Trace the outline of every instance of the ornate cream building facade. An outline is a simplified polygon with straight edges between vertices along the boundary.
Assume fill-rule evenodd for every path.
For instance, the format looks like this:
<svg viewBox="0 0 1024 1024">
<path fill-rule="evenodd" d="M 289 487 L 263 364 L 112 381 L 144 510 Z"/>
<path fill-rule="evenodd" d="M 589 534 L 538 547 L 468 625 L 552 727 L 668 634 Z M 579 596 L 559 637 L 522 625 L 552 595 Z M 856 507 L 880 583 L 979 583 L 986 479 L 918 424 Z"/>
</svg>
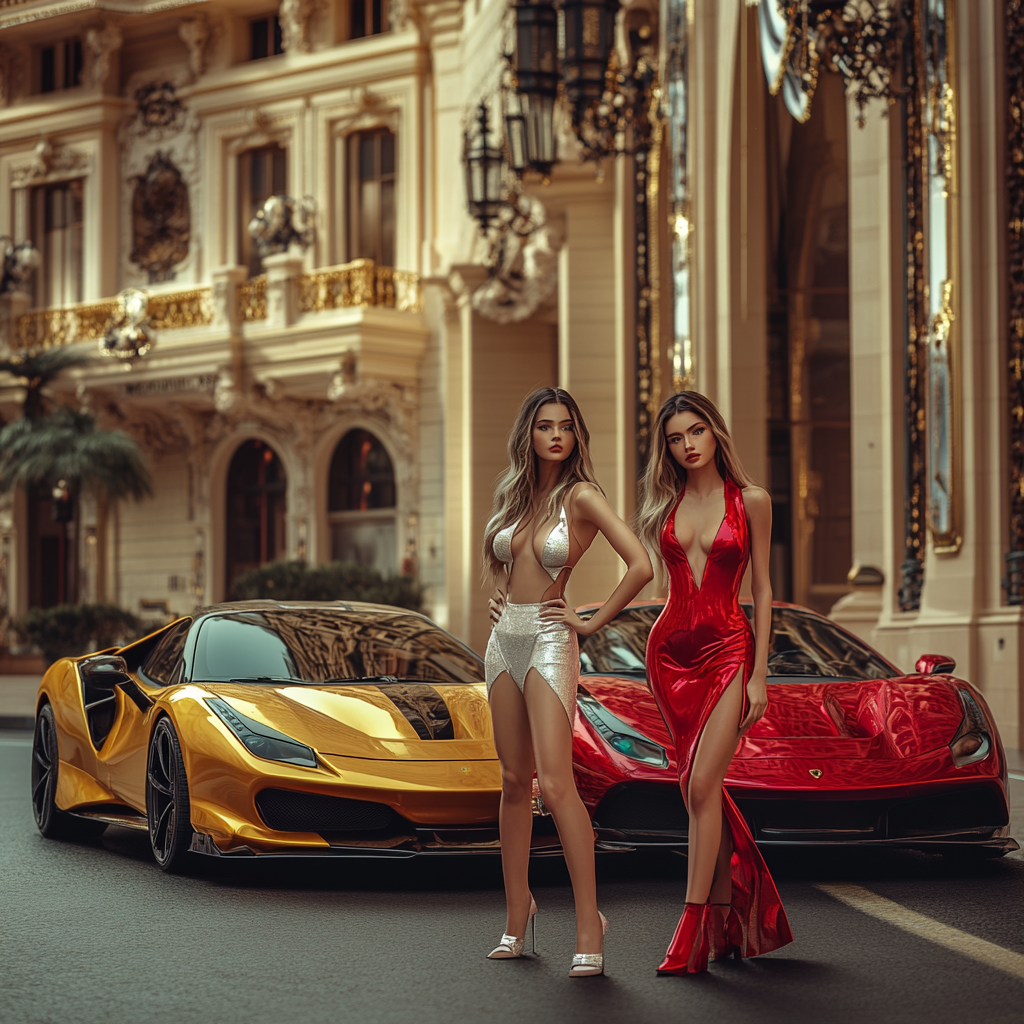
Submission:
<svg viewBox="0 0 1024 1024">
<path fill-rule="evenodd" d="M 345 558 L 415 573 L 434 618 L 480 649 L 487 632 L 478 550 L 513 411 L 529 388 L 556 383 L 571 390 L 588 416 L 599 479 L 623 516 L 631 515 L 650 414 L 673 387 L 688 385 L 715 397 L 730 423 L 749 473 L 772 490 L 776 510 L 771 571 L 777 596 L 828 612 L 904 667 L 937 649 L 985 691 L 1008 745 L 1021 745 L 1023 13 L 1017 0 L 564 0 L 565 17 L 615 17 L 608 85 L 613 103 L 571 118 L 564 80 L 552 129 L 556 157 L 520 174 L 502 165 L 500 196 L 467 196 L 466 157 L 516 165 L 515 128 L 544 97 L 528 92 L 527 40 L 504 0 L 0 0 L 0 236 L 33 242 L 40 265 L 0 294 L 2 344 L 9 349 L 106 345 L 112 352 L 50 390 L 59 401 L 87 408 L 141 442 L 153 468 L 153 499 L 106 508 L 84 495 L 68 524 L 52 524 L 48 494 L 17 494 L 0 510 L 4 600 L 12 616 L 35 604 L 103 598 L 157 618 L 228 594 L 233 577 L 273 558 Z M 246 228 L 274 194 L 296 199 L 294 244 L 262 258 Z M 600 600 L 614 586 L 618 562 L 606 546 L 593 551 L 575 572 L 570 597 Z M 18 415 L 20 390 L 0 381 L 0 413 Z"/>
</svg>

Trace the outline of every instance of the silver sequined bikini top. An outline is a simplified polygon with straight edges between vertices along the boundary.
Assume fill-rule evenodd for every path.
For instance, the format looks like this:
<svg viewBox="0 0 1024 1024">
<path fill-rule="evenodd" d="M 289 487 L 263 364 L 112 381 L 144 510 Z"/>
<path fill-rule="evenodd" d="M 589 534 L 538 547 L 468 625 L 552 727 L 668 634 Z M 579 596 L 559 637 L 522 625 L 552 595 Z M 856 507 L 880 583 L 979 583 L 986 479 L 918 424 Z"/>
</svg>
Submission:
<svg viewBox="0 0 1024 1024">
<path fill-rule="evenodd" d="M 557 580 L 559 575 L 567 566 L 570 547 L 570 538 L 564 503 L 560 510 L 558 522 L 552 527 L 542 549 L 541 564 L 553 580 Z M 517 522 L 496 533 L 493 542 L 493 549 L 496 559 L 511 567 L 513 561 L 512 546 L 512 539 L 519 523 Z"/>
</svg>

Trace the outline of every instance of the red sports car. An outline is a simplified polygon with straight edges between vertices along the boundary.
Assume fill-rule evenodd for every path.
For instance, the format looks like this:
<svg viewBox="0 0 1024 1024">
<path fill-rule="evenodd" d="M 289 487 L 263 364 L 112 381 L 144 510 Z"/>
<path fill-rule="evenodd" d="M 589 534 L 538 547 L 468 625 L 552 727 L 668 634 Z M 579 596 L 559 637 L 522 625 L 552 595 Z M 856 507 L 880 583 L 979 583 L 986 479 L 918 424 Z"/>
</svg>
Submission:
<svg viewBox="0 0 1024 1024">
<path fill-rule="evenodd" d="M 1019 848 L 1008 832 L 1007 766 L 998 733 L 982 694 L 953 674 L 954 660 L 928 654 L 918 660 L 916 674 L 905 675 L 866 644 L 825 617 L 798 606 L 776 603 L 773 608 L 768 713 L 744 736 L 724 782 L 761 845 L 864 844 L 914 848 L 997 857 Z M 661 602 L 631 604 L 599 632 L 581 641 L 581 683 L 574 739 L 575 777 L 604 849 L 656 846 L 685 847 L 688 819 L 678 786 L 674 750 L 647 683 L 644 659 L 648 632 L 663 607 Z"/>
</svg>

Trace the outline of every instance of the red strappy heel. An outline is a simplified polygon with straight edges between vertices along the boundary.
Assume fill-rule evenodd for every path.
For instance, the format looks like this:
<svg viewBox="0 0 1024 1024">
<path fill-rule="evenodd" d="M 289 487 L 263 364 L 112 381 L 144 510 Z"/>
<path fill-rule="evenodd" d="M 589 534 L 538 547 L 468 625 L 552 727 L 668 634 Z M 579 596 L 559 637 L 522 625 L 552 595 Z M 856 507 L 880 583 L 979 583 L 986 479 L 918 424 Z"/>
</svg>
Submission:
<svg viewBox="0 0 1024 1024">
<path fill-rule="evenodd" d="M 658 969 L 659 974 L 682 975 L 707 971 L 709 947 L 706 924 L 707 918 L 707 904 L 686 903 L 683 914 L 679 922 L 663 963 Z"/>
</svg>

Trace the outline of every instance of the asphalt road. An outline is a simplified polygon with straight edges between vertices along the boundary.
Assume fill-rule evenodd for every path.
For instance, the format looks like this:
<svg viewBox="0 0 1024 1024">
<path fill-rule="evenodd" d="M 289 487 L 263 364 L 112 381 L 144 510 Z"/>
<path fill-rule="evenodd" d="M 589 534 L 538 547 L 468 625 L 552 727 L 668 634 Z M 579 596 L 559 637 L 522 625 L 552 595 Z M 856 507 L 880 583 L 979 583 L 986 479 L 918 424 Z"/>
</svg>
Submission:
<svg viewBox="0 0 1024 1024">
<path fill-rule="evenodd" d="M 147 836 L 113 827 L 96 842 L 76 844 L 43 840 L 34 829 L 28 796 L 29 735 L 0 734 L 0 1017 L 7 1024 L 142 1024 L 196 1020 L 252 1024 L 302 1021 L 421 1024 L 532 1024 L 619 1021 L 641 1024 L 714 1021 L 734 1024 L 887 1022 L 941 1024 L 1022 1022 L 1024 980 L 1013 964 L 1024 965 L 1024 855 L 971 866 L 953 866 L 939 856 L 894 852 L 770 853 L 769 860 L 797 940 L 777 953 L 752 960 L 714 964 L 708 974 L 690 978 L 658 977 L 654 972 L 682 909 L 685 861 L 676 856 L 607 855 L 599 860 L 601 907 L 612 923 L 606 944 L 608 977 L 574 980 L 565 976 L 574 943 L 571 895 L 560 861 L 537 861 L 534 870 L 540 956 L 516 961 L 485 961 L 503 926 L 503 903 L 498 858 L 431 860 L 232 863 L 204 861 L 188 876 L 164 876 L 150 859 Z M 850 882 L 918 914 L 989 942 L 976 959 L 840 902 L 817 885 Z M 1011 950 L 1011 969 L 992 967 L 992 951 Z M 1018 805 L 1024 801 L 1024 782 L 1016 782 Z"/>
</svg>

